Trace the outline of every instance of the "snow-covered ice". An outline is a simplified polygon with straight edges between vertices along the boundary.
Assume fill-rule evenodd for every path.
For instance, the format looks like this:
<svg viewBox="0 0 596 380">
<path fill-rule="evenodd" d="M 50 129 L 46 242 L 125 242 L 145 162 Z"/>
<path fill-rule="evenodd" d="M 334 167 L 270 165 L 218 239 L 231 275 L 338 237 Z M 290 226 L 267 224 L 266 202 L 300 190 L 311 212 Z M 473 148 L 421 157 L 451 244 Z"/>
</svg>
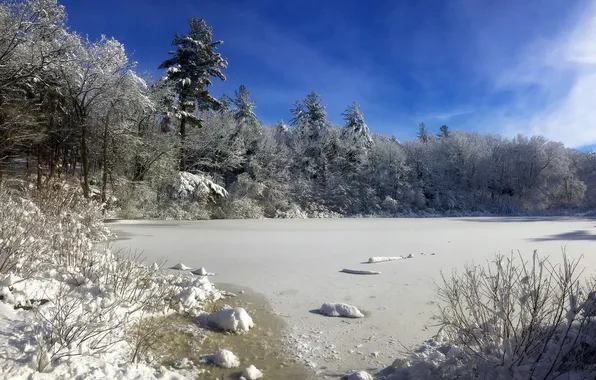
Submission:
<svg viewBox="0 0 596 380">
<path fill-rule="evenodd" d="M 345 269 L 345 268 L 341 270 L 341 272 L 349 274 L 364 275 L 378 275 L 382 273 L 379 271 L 363 270 Z"/>
<path fill-rule="evenodd" d="M 203 267 L 201 267 L 197 269 L 192 271 L 191 273 L 196 275 L 205 276 L 213 276 L 216 274 L 214 273 L 209 272 Z"/>
<path fill-rule="evenodd" d="M 178 263 L 168 269 L 177 270 L 187 271 L 193 268 L 191 267 L 190 267 L 181 262 Z"/>
<path fill-rule="evenodd" d="M 320 307 L 319 312 L 320 314 L 333 317 L 358 318 L 363 318 L 364 315 L 357 307 L 350 305 L 342 303 L 325 303 Z"/>
<path fill-rule="evenodd" d="M 238 308 L 225 308 L 210 314 L 207 316 L 206 321 L 209 326 L 225 331 L 236 332 L 244 332 L 255 326 L 253 320 L 244 308 L 236 307 Z"/>
<path fill-rule="evenodd" d="M 241 375 L 240 380 L 255 380 L 259 379 L 263 377 L 263 373 L 253 365 L 251 365 L 243 371 Z"/>
<path fill-rule="evenodd" d="M 149 261 L 157 261 L 166 255 L 170 263 L 181 261 L 196 268 L 203 266 L 218 274 L 218 282 L 246 286 L 268 298 L 274 310 L 289 325 L 288 342 L 296 353 L 297 359 L 319 368 L 323 365 L 329 373 L 349 373 L 354 370 L 386 367 L 403 352 L 402 344 L 408 347 L 416 346 L 438 332 L 432 317 L 436 309 L 434 281 L 440 281 L 441 270 L 448 275 L 453 269 L 461 270 L 466 262 L 484 263 L 498 252 L 505 254 L 518 250 L 530 260 L 534 249 L 554 260 L 559 259 L 564 245 L 569 258 L 576 258 L 585 253 L 582 265 L 596 269 L 596 255 L 592 255 L 594 240 L 572 238 L 579 235 L 574 231 L 585 231 L 590 237 L 594 230 L 593 219 L 542 218 L 481 218 L 286 220 L 227 220 L 191 222 L 120 222 L 114 227 L 128 234 L 132 239 L 114 242 L 115 246 L 131 247 L 144 253 Z M 350 276 L 338 271 L 342 268 L 358 269 L 363 260 L 363 251 L 374 257 L 394 257 L 396 252 L 426 252 L 427 256 L 394 265 L 382 265 L 381 276 Z M 327 300 L 355 305 L 371 313 L 371 318 L 335 321 L 307 312 Z M 369 353 L 379 351 L 381 357 L 375 358 Z M 201 254 L 196 254 L 197 247 L 201 247 Z M 367 263 L 361 269 L 370 269 Z"/>
<path fill-rule="evenodd" d="M 394 261 L 399 260 L 404 258 L 401 256 L 378 256 L 376 257 L 371 257 L 368 259 L 368 263 L 378 263 L 390 261 Z"/>
<path fill-rule="evenodd" d="M 202 356 L 202 360 L 206 362 L 211 363 L 223 368 L 235 368 L 240 366 L 240 361 L 236 355 L 232 352 L 228 350 L 224 349 L 219 349 L 215 354 L 207 355 Z"/>
</svg>

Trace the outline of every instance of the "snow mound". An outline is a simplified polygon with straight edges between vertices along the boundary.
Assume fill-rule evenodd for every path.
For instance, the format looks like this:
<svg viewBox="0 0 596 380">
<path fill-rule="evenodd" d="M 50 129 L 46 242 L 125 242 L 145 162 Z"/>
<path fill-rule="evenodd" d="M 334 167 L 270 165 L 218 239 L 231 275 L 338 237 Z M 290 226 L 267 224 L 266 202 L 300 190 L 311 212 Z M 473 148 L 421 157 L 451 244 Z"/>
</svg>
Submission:
<svg viewBox="0 0 596 380">
<path fill-rule="evenodd" d="M 374 380 L 373 376 L 368 373 L 369 372 L 363 371 L 357 371 L 359 372 L 355 372 L 346 377 L 346 380 Z"/>
<path fill-rule="evenodd" d="M 170 190 L 170 196 L 175 199 L 214 199 L 227 197 L 228 193 L 222 186 L 218 185 L 205 175 L 201 174 L 195 174 L 187 172 L 180 172 Z"/>
<path fill-rule="evenodd" d="M 357 318 L 363 318 L 364 314 L 360 310 L 354 306 L 346 304 L 340 303 L 324 303 L 319 310 L 319 313 L 328 316 L 334 317 Z"/>
<path fill-rule="evenodd" d="M 240 365 L 240 361 L 236 355 L 230 351 L 225 349 L 219 349 L 215 354 L 202 356 L 201 359 L 202 360 L 209 363 L 212 363 L 222 368 L 228 368 L 226 369 L 235 368 Z"/>
<path fill-rule="evenodd" d="M 342 269 L 341 272 L 349 274 L 364 275 L 378 275 L 382 273 L 378 271 L 376 271 L 362 270 Z"/>
<path fill-rule="evenodd" d="M 192 269 L 192 267 L 187 266 L 184 264 L 180 262 L 173 266 L 168 269 L 177 270 L 182 270 L 184 271 Z"/>
<path fill-rule="evenodd" d="M 195 270 L 191 272 L 193 274 L 203 276 L 214 276 L 215 274 L 216 273 L 211 273 L 207 271 L 204 267 L 202 267 L 200 268 Z"/>
<path fill-rule="evenodd" d="M 253 365 L 251 365 L 243 371 L 241 375 L 240 380 L 255 380 L 263 377 L 263 373 Z"/>
<path fill-rule="evenodd" d="M 392 257 L 370 257 L 368 261 L 368 263 L 377 263 L 390 261 L 394 261 L 399 260 L 405 258 L 402 256 L 396 256 Z"/>
<path fill-rule="evenodd" d="M 210 314 L 207 318 L 207 322 L 209 325 L 222 330 L 233 332 L 244 332 L 255 326 L 253 320 L 244 308 L 237 307 L 239 308 L 227 308 Z"/>
</svg>

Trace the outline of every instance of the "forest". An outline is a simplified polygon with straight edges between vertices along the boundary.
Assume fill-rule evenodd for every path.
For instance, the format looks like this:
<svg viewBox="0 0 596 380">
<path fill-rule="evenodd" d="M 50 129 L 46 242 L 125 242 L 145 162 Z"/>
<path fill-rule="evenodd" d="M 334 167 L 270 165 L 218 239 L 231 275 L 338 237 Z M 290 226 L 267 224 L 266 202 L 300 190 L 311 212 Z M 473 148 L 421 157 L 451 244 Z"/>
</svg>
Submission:
<svg viewBox="0 0 596 380">
<path fill-rule="evenodd" d="M 141 76 L 120 42 L 113 38 L 89 40 L 66 27 L 66 10 L 54 0 L 27 0 L 0 4 L 0 180 L 4 185 L 26 181 L 39 189 L 64 181 L 80 187 L 85 196 L 95 198 L 105 204 L 105 211 L 119 218 L 203 219 L 224 218 L 378 216 L 570 213 L 590 211 L 596 204 L 596 155 L 536 136 L 503 137 L 453 129 L 446 125 L 431 129 L 421 122 L 416 140 L 408 141 L 372 133 L 357 103 L 346 105 L 341 126 L 329 122 L 324 100 L 314 91 L 290 106 L 292 119 L 267 126 L 258 119 L 258 109 L 246 87 L 241 85 L 234 93 L 217 99 L 208 92 L 225 79 L 227 60 L 218 51 L 221 42 L 205 20 L 191 18 L 172 39 L 172 52 L 156 51 L 164 59 L 159 68 L 164 76 L 156 80 Z"/>
</svg>

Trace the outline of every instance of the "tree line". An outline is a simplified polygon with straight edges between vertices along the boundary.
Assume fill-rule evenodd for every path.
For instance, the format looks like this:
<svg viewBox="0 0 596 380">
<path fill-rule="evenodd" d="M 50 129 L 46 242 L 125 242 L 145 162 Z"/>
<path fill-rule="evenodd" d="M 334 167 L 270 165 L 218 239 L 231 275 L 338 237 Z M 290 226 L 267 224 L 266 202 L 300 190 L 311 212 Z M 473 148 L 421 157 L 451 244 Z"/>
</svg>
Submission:
<svg viewBox="0 0 596 380">
<path fill-rule="evenodd" d="M 137 216 L 160 216 L 158 209 L 166 215 L 176 208 L 201 208 L 200 217 L 270 217 L 295 215 L 298 211 L 347 215 L 394 215 L 411 213 L 482 212 L 507 213 L 511 212 L 593 208 L 596 203 L 596 154 L 582 152 L 538 136 L 511 138 L 454 130 L 443 124 L 435 135 L 422 123 L 416 140 L 406 141 L 371 133 L 357 103 L 350 104 L 342 114 L 345 123 L 338 127 L 328 120 L 323 100 L 314 91 L 292 105 L 289 124 L 264 125 L 258 118 L 248 89 L 241 85 L 232 96 L 213 98 L 208 89 L 225 79 L 226 59 L 217 51 L 221 41 L 213 40 L 213 30 L 203 19 L 189 19 L 188 33 L 175 35 L 169 57 L 164 52 L 163 77 L 154 81 L 139 75 L 121 43 L 110 37 L 93 41 L 67 29 L 65 9 L 54 0 L 26 0 L 0 4 L 0 180 L 23 173 L 34 176 L 40 188 L 58 178 L 76 178 L 86 197 L 94 196 L 118 210 L 135 210 Z M 199 173 L 227 189 L 230 195 L 215 205 L 198 202 L 181 202 L 169 198 L 167 190 L 180 172 Z"/>
</svg>

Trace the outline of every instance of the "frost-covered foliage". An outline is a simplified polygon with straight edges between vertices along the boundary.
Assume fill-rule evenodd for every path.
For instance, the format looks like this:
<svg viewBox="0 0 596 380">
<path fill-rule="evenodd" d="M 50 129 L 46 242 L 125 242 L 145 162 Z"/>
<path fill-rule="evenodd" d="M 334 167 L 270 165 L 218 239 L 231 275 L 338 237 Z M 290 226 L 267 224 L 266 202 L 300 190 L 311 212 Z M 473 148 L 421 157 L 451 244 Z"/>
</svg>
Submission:
<svg viewBox="0 0 596 380">
<path fill-rule="evenodd" d="M 205 303 L 222 297 L 205 276 L 196 276 L 188 273 L 167 274 L 162 271 L 160 264 L 144 264 L 138 255 L 122 252 L 114 252 L 104 245 L 95 245 L 109 237 L 109 232 L 101 222 L 101 208 L 99 204 L 84 198 L 80 189 L 55 187 L 52 191 L 23 193 L 0 188 L 0 251 L 2 255 L 0 277 L 0 308 L 3 318 L 0 322 L 0 371 L 10 378 L 27 378 L 37 372 L 51 372 L 55 378 L 71 378 L 100 370 L 103 376 L 126 377 L 117 368 L 129 362 L 131 347 L 126 330 L 142 317 L 167 313 L 179 312 L 201 315 Z M 130 375 L 151 378 L 159 376 L 159 372 L 145 366 L 139 366 Z M 144 361 L 137 354 L 135 361 Z"/>
<path fill-rule="evenodd" d="M 204 20 L 190 18 L 188 33 L 174 36 L 171 56 L 162 63 L 163 79 L 153 80 L 138 75 L 122 44 L 112 38 L 87 39 L 65 28 L 66 10 L 54 0 L 29 0 L 0 3 L 0 84 L 2 99 L 0 106 L 0 180 L 17 175 L 34 175 L 40 189 L 56 178 L 82 178 L 81 185 L 86 196 L 101 199 L 107 215 L 134 218 L 180 218 L 185 219 L 326 216 L 417 216 L 497 214 L 517 215 L 591 210 L 596 204 L 596 154 L 570 149 L 539 136 L 510 138 L 459 131 L 446 126 L 420 124 L 417 139 L 410 141 L 372 134 L 358 105 L 354 102 L 343 112 L 344 126 L 335 126 L 329 120 L 323 99 L 314 91 L 297 101 L 292 108 L 291 127 L 282 122 L 275 126 L 264 126 L 254 113 L 255 104 L 246 85 L 238 88 L 233 99 L 223 95 L 220 102 L 209 93 L 213 78 L 224 80 L 227 62 L 218 51 L 221 42 Z M 188 197 L 188 191 L 172 196 L 172 187 L 180 185 L 179 172 L 202 173 L 211 183 L 229 191 L 231 196 L 214 204 Z"/>
<path fill-rule="evenodd" d="M 172 185 L 170 193 L 171 198 L 175 199 L 192 200 L 208 200 L 221 198 L 225 198 L 228 194 L 226 190 L 221 186 L 218 185 L 205 175 L 186 172 L 180 172 L 176 180 Z"/>
<path fill-rule="evenodd" d="M 515 256 L 497 256 L 492 264 L 487 266 L 468 265 L 463 273 L 454 272 L 451 278 L 444 277 L 439 286 L 440 311 L 437 319 L 442 327 L 438 336 L 425 343 L 409 356 L 398 360 L 380 374 L 379 378 L 388 380 L 425 379 L 511 379 L 518 380 L 572 378 L 593 378 L 596 373 L 596 322 L 594 318 L 594 279 L 580 280 L 579 261 L 565 258 L 562 266 L 554 266 L 534 252 L 531 262 L 515 261 Z"/>
</svg>

